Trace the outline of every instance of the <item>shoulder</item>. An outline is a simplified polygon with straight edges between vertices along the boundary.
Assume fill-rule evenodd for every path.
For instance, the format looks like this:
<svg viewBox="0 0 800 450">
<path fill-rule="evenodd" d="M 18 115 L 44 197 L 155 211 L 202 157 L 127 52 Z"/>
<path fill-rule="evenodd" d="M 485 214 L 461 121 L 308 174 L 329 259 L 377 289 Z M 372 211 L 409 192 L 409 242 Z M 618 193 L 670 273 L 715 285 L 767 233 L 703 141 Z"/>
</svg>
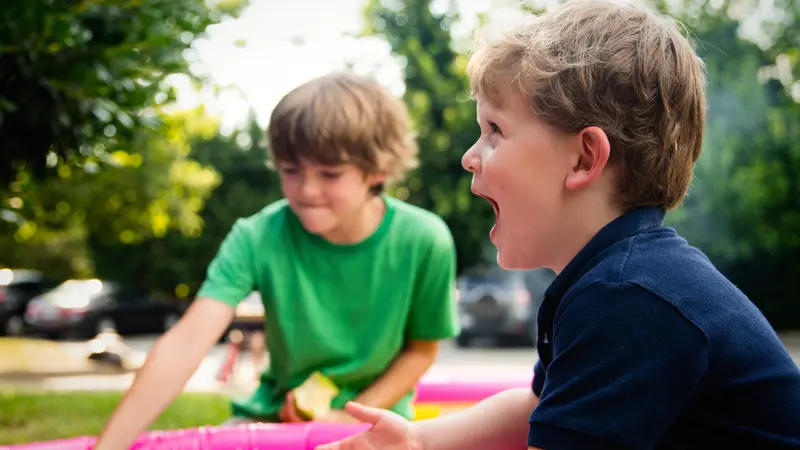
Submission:
<svg viewBox="0 0 800 450">
<path fill-rule="evenodd" d="M 666 299 L 671 300 L 706 286 L 719 290 L 730 289 L 732 285 L 703 252 L 692 246 L 672 228 L 661 226 L 640 233 L 612 245 L 598 256 L 598 262 L 585 278 L 588 282 L 601 281 L 627 282 L 639 285 Z"/>
<path fill-rule="evenodd" d="M 288 200 L 281 199 L 267 205 L 260 210 L 248 216 L 236 220 L 236 226 L 246 229 L 260 229 L 271 225 L 278 221 L 284 220 L 289 210 Z"/>
<path fill-rule="evenodd" d="M 723 313 L 726 308 L 748 308 L 749 301 L 713 264 L 701 251 L 693 247 L 672 229 L 663 225 L 615 243 L 597 255 L 591 267 L 570 289 L 573 294 L 587 289 L 591 291 L 609 286 L 629 286 L 669 304 L 690 319 L 703 322 L 703 314 Z"/>
<path fill-rule="evenodd" d="M 231 232 L 237 234 L 246 239 L 251 240 L 263 236 L 269 236 L 271 233 L 284 227 L 289 216 L 289 210 L 288 201 L 281 199 L 269 204 L 255 213 L 249 216 L 237 219 L 233 225 Z"/>
<path fill-rule="evenodd" d="M 395 210 L 392 231 L 400 241 L 421 246 L 449 250 L 454 248 L 454 242 L 452 234 L 447 224 L 441 217 L 430 211 L 395 198 L 387 196 L 387 200 Z"/>
<path fill-rule="evenodd" d="M 653 345 L 663 349 L 671 348 L 691 352 L 696 351 L 709 345 L 709 338 L 704 329 L 668 300 L 636 283 L 628 281 L 595 281 L 565 295 L 556 312 L 554 324 L 554 332 L 556 337 L 566 338 L 566 342 L 582 338 L 592 338 L 606 336 L 597 344 L 604 347 L 612 338 L 625 340 L 643 348 Z"/>
<path fill-rule="evenodd" d="M 583 283 L 579 289 L 570 289 L 563 298 L 556 313 L 556 321 L 563 316 L 586 315 L 585 320 L 606 323 L 613 326 L 622 322 L 639 322 L 658 321 L 664 319 L 685 321 L 687 319 L 669 301 L 636 283 L 629 281 L 594 280 L 590 283 Z M 606 319 L 615 319 L 609 323 Z"/>
</svg>

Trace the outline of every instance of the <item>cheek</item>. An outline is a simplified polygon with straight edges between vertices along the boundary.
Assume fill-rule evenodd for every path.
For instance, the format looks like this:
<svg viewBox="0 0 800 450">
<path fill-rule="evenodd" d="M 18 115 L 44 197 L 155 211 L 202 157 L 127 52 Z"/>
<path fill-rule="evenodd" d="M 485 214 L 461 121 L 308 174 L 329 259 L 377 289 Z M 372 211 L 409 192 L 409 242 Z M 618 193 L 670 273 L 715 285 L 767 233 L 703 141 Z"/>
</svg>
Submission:
<svg viewBox="0 0 800 450">
<path fill-rule="evenodd" d="M 280 186 L 285 196 L 289 197 L 294 195 L 298 189 L 298 184 L 294 178 L 283 176 L 279 176 L 279 182 Z"/>
<path fill-rule="evenodd" d="M 337 209 L 349 209 L 350 205 L 358 202 L 362 195 L 359 185 L 355 185 L 346 179 L 329 180 L 325 185 L 324 194 L 332 208 Z"/>
<path fill-rule="evenodd" d="M 520 148 L 504 154 L 502 150 L 495 153 L 492 158 L 488 159 L 484 167 L 484 175 L 491 187 L 492 194 L 506 206 L 510 206 L 508 213 L 524 216 L 537 211 L 548 210 L 555 206 L 559 199 L 563 181 L 560 177 L 558 169 L 558 164 L 549 153 L 541 152 L 535 148 Z"/>
</svg>

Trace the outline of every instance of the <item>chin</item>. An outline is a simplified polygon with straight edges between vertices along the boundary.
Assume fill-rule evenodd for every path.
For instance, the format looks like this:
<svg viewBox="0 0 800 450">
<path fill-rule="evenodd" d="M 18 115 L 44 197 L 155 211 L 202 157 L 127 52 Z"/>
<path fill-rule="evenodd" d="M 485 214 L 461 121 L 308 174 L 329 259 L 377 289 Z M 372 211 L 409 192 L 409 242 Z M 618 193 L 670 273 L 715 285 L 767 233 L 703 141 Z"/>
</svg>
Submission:
<svg viewBox="0 0 800 450">
<path fill-rule="evenodd" d="M 499 266 L 505 270 L 532 270 L 544 267 L 544 265 L 530 258 L 526 258 L 524 254 L 519 254 L 518 252 L 510 251 L 503 251 L 498 248 L 497 257 L 497 262 Z"/>
<path fill-rule="evenodd" d="M 329 233 L 335 229 L 335 224 L 325 222 L 309 221 L 301 221 L 302 224 L 306 231 L 312 234 L 320 235 L 324 235 Z"/>
<path fill-rule="evenodd" d="M 497 257 L 497 262 L 500 267 L 505 270 L 526 270 L 526 268 L 521 266 L 517 261 L 513 260 L 509 260 L 509 258 L 504 258 L 503 253 L 499 251 Z"/>
</svg>

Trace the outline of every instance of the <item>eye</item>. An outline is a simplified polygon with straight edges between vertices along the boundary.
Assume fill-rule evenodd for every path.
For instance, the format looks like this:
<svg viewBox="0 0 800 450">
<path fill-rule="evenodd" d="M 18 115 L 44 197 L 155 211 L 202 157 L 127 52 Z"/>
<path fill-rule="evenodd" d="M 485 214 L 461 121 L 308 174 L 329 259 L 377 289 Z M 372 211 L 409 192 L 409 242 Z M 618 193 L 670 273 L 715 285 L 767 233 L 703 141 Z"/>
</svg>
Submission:
<svg viewBox="0 0 800 450">
<path fill-rule="evenodd" d="M 298 169 L 296 167 L 290 166 L 282 166 L 280 170 L 282 174 L 287 175 L 293 175 L 298 173 Z"/>
<path fill-rule="evenodd" d="M 500 129 L 496 123 L 489 121 L 487 123 L 491 132 L 491 134 L 498 134 L 502 135 L 502 133 Z"/>
<path fill-rule="evenodd" d="M 339 178 L 342 174 L 338 171 L 322 171 L 322 176 L 327 179 L 335 179 Z"/>
</svg>

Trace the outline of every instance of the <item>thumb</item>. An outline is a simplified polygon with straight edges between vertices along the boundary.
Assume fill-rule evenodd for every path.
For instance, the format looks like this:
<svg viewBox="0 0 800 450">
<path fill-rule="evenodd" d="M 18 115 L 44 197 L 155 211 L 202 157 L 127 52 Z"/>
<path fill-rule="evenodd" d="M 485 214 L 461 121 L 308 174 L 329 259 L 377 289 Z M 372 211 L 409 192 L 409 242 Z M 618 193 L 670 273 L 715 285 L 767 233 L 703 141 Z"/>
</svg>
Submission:
<svg viewBox="0 0 800 450">
<path fill-rule="evenodd" d="M 384 416 L 384 411 L 380 409 L 365 406 L 355 402 L 348 402 L 345 406 L 345 411 L 359 421 L 367 423 L 374 424 Z"/>
</svg>

